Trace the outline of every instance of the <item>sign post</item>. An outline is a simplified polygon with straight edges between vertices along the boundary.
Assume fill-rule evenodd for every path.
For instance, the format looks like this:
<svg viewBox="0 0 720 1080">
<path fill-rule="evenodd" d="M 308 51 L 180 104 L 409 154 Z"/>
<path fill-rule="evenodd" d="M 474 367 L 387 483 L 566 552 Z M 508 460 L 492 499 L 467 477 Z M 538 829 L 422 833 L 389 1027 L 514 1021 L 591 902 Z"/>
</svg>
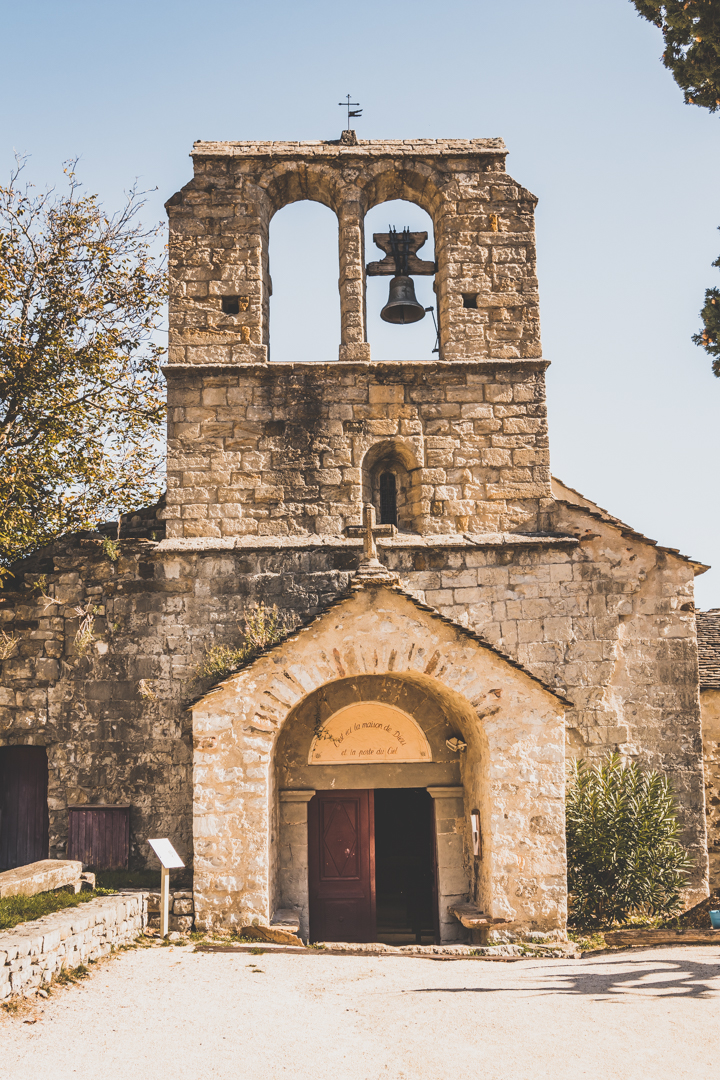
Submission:
<svg viewBox="0 0 720 1080">
<path fill-rule="evenodd" d="M 149 839 L 148 842 L 161 862 L 160 917 L 160 935 L 164 938 L 168 936 L 169 909 L 169 870 L 173 868 L 181 868 L 185 865 L 166 837 L 157 839 Z"/>
</svg>

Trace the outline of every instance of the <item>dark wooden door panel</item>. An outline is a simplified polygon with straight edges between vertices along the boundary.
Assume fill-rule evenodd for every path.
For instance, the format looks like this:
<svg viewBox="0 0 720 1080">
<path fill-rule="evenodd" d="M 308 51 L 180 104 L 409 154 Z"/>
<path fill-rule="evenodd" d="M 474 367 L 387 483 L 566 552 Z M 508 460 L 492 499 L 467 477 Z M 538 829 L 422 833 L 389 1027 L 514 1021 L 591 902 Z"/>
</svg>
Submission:
<svg viewBox="0 0 720 1080">
<path fill-rule="evenodd" d="M 47 753 L 45 747 L 29 746 L 0 747 L 0 871 L 22 866 L 48 857 L 48 816 L 47 797 L 48 775 Z"/>
<path fill-rule="evenodd" d="M 312 940 L 364 942 L 373 940 L 375 935 L 375 878 L 374 855 L 373 792 L 369 790 L 335 790 L 318 792 L 308 805 L 308 846 L 310 913 L 310 935 Z"/>
<path fill-rule="evenodd" d="M 322 935 L 318 940 L 344 942 L 353 942 L 369 940 L 365 937 L 358 937 L 358 927 L 363 926 L 367 918 L 365 897 L 356 899 L 334 900 L 323 899 L 317 901 L 319 908 L 319 922 L 323 928 Z"/>
<path fill-rule="evenodd" d="M 360 819 L 361 811 L 361 799 L 347 798 L 349 799 L 321 799 L 319 806 L 321 841 L 321 858 L 320 877 L 321 881 L 360 880 L 361 870 L 359 862 L 359 834 L 362 828 Z"/>
<path fill-rule="evenodd" d="M 80 860 L 85 866 L 100 870 L 127 869 L 129 858 L 129 806 L 84 806 L 69 806 L 68 843 L 67 858 Z"/>
</svg>

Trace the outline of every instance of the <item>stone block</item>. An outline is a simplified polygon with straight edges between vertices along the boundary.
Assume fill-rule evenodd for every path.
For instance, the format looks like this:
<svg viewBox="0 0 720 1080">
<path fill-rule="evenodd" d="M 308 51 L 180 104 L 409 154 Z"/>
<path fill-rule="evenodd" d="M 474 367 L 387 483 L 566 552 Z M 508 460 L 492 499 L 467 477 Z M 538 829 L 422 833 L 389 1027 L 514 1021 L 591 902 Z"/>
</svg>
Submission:
<svg viewBox="0 0 720 1080">
<path fill-rule="evenodd" d="M 67 886 L 79 884 L 82 873 L 82 863 L 75 860 L 62 860 L 48 859 L 32 863 L 22 867 L 0 873 L 0 898 L 16 895 L 29 896 L 62 888 Z"/>
<path fill-rule="evenodd" d="M 378 403 L 392 403 L 399 404 L 404 402 L 405 396 L 405 388 L 403 384 L 376 385 L 370 384 L 368 390 L 368 399 L 371 404 Z"/>
<path fill-rule="evenodd" d="M 281 925 L 277 926 L 250 925 L 248 926 L 243 926 L 241 932 L 243 936 L 257 940 L 279 944 L 300 946 L 302 942 L 294 931 Z"/>
<path fill-rule="evenodd" d="M 188 933 L 192 930 L 194 920 L 192 915 L 185 914 L 181 915 L 172 914 L 169 918 L 169 929 L 181 933 Z"/>
</svg>

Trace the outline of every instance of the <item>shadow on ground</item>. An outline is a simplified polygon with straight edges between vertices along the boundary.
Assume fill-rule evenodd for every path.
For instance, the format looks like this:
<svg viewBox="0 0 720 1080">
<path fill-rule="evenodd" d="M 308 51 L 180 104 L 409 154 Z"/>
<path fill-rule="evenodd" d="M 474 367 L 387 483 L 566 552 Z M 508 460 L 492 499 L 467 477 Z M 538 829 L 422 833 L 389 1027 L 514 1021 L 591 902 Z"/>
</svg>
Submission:
<svg viewBox="0 0 720 1080">
<path fill-rule="evenodd" d="M 632 959 L 617 957 L 594 961 L 589 968 L 584 965 L 582 971 L 540 971 L 534 969 L 527 983 L 515 986 L 478 986 L 426 988 L 402 991 L 404 993 L 499 993 L 512 992 L 553 995 L 558 994 L 587 995 L 611 1000 L 629 994 L 651 997 L 671 997 L 702 998 L 720 994 L 720 957 L 706 962 L 694 960 L 661 961 Z"/>
</svg>

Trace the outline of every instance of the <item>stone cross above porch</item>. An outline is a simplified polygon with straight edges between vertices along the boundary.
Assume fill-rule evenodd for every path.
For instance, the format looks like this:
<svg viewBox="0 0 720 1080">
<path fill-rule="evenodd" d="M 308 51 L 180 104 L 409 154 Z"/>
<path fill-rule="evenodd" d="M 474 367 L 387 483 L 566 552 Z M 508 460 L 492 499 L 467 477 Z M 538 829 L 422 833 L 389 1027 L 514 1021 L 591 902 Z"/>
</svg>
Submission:
<svg viewBox="0 0 720 1080">
<path fill-rule="evenodd" d="M 378 559 L 377 547 L 375 541 L 376 537 L 381 536 L 390 538 L 396 535 L 397 531 L 396 526 L 389 524 L 376 524 L 375 518 L 376 514 L 375 507 L 371 504 L 365 504 L 363 508 L 363 526 L 351 526 L 346 530 L 349 537 L 363 537 L 363 554 L 358 567 L 358 577 L 369 577 L 395 578 Z"/>
</svg>

